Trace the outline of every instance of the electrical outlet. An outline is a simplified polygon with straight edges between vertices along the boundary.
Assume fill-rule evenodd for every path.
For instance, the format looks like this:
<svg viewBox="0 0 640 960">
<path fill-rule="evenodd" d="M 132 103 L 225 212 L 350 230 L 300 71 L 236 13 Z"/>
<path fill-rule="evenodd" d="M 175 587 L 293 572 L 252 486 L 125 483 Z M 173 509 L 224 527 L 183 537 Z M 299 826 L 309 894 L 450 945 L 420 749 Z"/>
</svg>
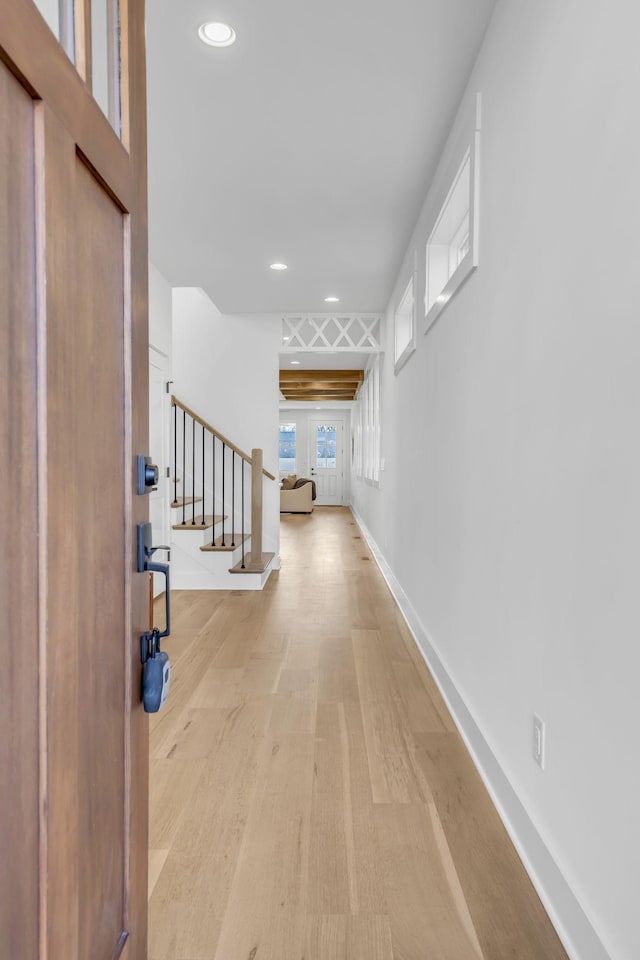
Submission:
<svg viewBox="0 0 640 960">
<path fill-rule="evenodd" d="M 533 719 L 533 758 L 543 771 L 545 769 L 546 735 L 545 723 L 538 715 L 534 714 Z"/>
</svg>

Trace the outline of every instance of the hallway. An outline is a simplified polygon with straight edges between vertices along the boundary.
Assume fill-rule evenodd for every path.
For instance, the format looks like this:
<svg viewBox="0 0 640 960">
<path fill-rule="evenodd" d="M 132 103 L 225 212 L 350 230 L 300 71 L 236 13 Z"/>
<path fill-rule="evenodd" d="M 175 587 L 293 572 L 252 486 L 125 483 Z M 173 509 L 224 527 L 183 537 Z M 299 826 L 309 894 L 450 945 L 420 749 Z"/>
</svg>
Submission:
<svg viewBox="0 0 640 960">
<path fill-rule="evenodd" d="M 151 724 L 150 915 L 149 960 L 540 960 L 566 957 L 375 563 L 348 508 L 319 508 L 310 516 L 282 516 L 281 571 L 271 575 L 264 592 L 183 592 L 174 594 L 173 637 L 165 643 L 173 665 L 172 690 L 166 706 Z"/>
</svg>

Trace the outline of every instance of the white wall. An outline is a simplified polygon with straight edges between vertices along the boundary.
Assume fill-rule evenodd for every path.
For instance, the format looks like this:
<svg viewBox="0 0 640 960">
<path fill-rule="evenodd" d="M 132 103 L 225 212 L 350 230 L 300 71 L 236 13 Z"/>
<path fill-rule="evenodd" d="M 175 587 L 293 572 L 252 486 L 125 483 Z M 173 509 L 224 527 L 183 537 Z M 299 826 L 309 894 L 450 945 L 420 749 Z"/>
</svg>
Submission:
<svg viewBox="0 0 640 960">
<path fill-rule="evenodd" d="M 153 264 L 149 262 L 149 344 L 159 352 L 170 358 L 172 349 L 172 288 L 160 271 Z"/>
<path fill-rule="evenodd" d="M 170 398 L 166 391 L 166 383 L 171 380 L 172 289 L 169 283 L 155 266 L 150 262 L 149 267 L 149 445 L 148 452 L 159 468 L 159 480 L 157 489 L 149 493 L 149 517 L 153 527 L 154 544 L 170 544 L 170 483 L 166 476 L 166 469 L 169 465 Z M 165 579 L 159 574 L 154 574 L 154 596 L 165 589 Z M 159 555 L 160 562 L 167 558 Z"/>
<path fill-rule="evenodd" d="M 351 410 L 347 407 L 319 408 L 315 406 L 295 409 L 280 409 L 280 423 L 296 423 L 296 472 L 298 476 L 306 477 L 310 476 L 310 462 L 312 438 L 309 431 L 309 420 L 324 420 L 331 423 L 336 422 L 342 423 L 344 427 L 343 440 L 343 503 L 348 504 L 351 498 L 350 489 L 351 463 L 351 445 L 350 424 Z"/>
<path fill-rule="evenodd" d="M 279 407 L 278 352 L 281 342 L 281 318 L 265 316 L 226 316 L 221 314 L 206 294 L 200 288 L 173 288 L 173 366 L 174 394 L 235 444 L 250 454 L 252 447 L 262 448 L 265 469 L 277 476 Z M 263 486 L 264 534 L 264 549 L 279 554 L 279 485 L 266 479 Z"/>
<path fill-rule="evenodd" d="M 451 680 L 510 785 L 612 959 L 638 960 L 640 948 L 637 902 L 640 891 L 640 752 L 638 748 L 640 485 L 638 414 L 640 408 L 639 213 L 640 129 L 638 122 L 640 8 L 635 0 L 536 0 L 500 0 L 462 105 L 464 113 L 478 90 L 482 92 L 480 266 L 425 337 L 419 330 L 417 351 L 394 378 L 391 309 L 404 287 L 417 246 L 420 266 L 419 301 L 424 291 L 424 247 L 434 220 L 433 198 L 428 195 L 389 307 L 383 381 L 382 454 L 387 464 L 378 489 L 353 480 L 353 500 L 433 647 L 433 654 Z M 518 840 L 573 955 L 588 960 L 604 955 L 553 886 L 523 826 Z M 532 715 L 536 710 L 547 723 L 547 769 L 542 773 L 531 757 Z"/>
</svg>

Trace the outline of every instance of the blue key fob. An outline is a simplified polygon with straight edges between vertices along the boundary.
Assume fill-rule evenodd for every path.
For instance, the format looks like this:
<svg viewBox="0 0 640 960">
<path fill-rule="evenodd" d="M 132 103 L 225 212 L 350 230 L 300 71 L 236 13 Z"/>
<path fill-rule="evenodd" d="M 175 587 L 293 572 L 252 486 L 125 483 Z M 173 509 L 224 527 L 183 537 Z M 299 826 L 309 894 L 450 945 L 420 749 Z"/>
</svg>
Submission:
<svg viewBox="0 0 640 960">
<path fill-rule="evenodd" d="M 168 654 L 159 649 L 159 640 L 154 636 L 152 640 L 150 652 L 143 669 L 143 704 L 145 712 L 152 713 L 158 712 L 165 703 L 169 690 L 171 675 L 171 668 Z"/>
</svg>

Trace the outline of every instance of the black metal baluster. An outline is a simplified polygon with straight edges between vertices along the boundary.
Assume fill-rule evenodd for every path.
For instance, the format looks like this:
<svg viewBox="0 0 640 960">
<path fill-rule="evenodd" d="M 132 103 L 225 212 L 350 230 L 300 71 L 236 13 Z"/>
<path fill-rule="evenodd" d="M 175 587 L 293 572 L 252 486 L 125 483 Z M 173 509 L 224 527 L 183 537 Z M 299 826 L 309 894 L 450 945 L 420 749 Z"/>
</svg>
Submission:
<svg viewBox="0 0 640 960">
<path fill-rule="evenodd" d="M 173 504 L 177 506 L 177 487 L 178 483 L 177 472 L 177 405 L 174 404 L 174 459 L 173 467 L 174 481 L 174 499 Z"/>
<path fill-rule="evenodd" d="M 182 525 L 186 525 L 185 513 L 186 505 L 185 500 L 186 502 L 186 411 L 183 411 L 183 461 L 182 468 L 183 466 L 182 481 L 183 486 L 182 489 Z"/>
<path fill-rule="evenodd" d="M 202 431 L 202 491 L 203 495 L 202 502 L 202 525 L 206 527 L 205 506 L 206 508 L 205 485 L 205 429 L 203 424 Z"/>
<path fill-rule="evenodd" d="M 236 457 L 235 451 L 232 451 L 232 535 L 231 546 L 235 548 L 235 455 Z"/>
<path fill-rule="evenodd" d="M 222 533 L 221 546 L 225 547 L 225 503 L 226 505 L 225 496 L 225 455 L 226 445 L 223 441 L 222 446 Z"/>
<path fill-rule="evenodd" d="M 243 457 L 242 462 L 241 475 L 242 487 L 242 495 L 241 499 L 242 503 L 242 542 L 241 546 L 242 550 L 242 559 L 241 568 L 245 570 L 245 538 L 244 534 L 245 526 L 245 498 L 244 475 L 245 462 Z"/>
<path fill-rule="evenodd" d="M 192 525 L 195 525 L 195 419 L 192 419 Z"/>
<path fill-rule="evenodd" d="M 215 466 L 215 443 L 216 439 L 215 434 L 212 434 L 212 483 L 213 505 L 213 516 L 212 539 L 212 546 L 215 546 L 215 511 L 216 507 L 215 490 L 216 479 Z"/>
</svg>

